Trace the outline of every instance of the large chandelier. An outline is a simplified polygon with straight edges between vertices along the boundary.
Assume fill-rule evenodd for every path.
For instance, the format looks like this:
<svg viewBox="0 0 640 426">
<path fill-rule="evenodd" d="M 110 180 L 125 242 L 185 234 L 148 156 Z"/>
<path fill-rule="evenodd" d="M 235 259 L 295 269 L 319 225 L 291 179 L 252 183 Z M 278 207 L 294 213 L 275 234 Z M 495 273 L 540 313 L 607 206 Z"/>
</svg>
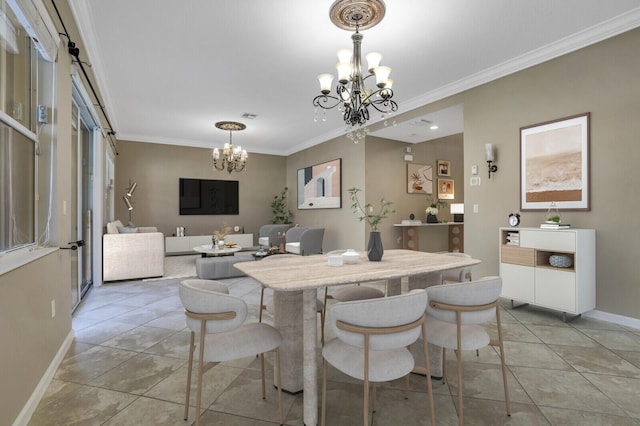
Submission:
<svg viewBox="0 0 640 426">
<path fill-rule="evenodd" d="M 243 123 L 227 121 L 216 122 L 215 125 L 218 129 L 229 131 L 229 142 L 225 144 L 221 153 L 218 148 L 214 148 L 212 153 L 213 161 L 213 165 L 216 170 L 227 170 L 230 175 L 232 171 L 240 172 L 244 170 L 247 162 L 248 155 L 246 150 L 243 150 L 241 146 L 234 147 L 232 143 L 232 132 L 244 130 L 247 126 Z"/>
<path fill-rule="evenodd" d="M 366 55 L 368 66 L 368 74 L 363 77 L 361 62 L 361 43 L 363 36 L 358 30 L 376 26 L 382 19 L 385 13 L 385 3 L 381 0 L 336 0 L 330 8 L 330 19 L 339 28 L 356 31 L 351 37 L 353 44 L 353 52 L 346 48 L 338 51 L 339 62 L 336 67 L 338 72 L 338 84 L 336 88 L 337 96 L 330 95 L 332 83 L 334 78 L 333 74 L 321 74 L 317 77 L 320 83 L 321 93 L 313 99 L 313 104 L 316 108 L 331 109 L 337 107 L 342 112 L 347 129 L 365 125 L 370 118 L 369 106 L 383 114 L 390 114 L 398 110 L 397 102 L 392 100 L 393 94 L 392 88 L 393 80 L 389 78 L 391 68 L 379 65 L 383 56 L 375 51 Z M 376 85 L 371 89 L 365 86 L 365 81 L 375 75 Z"/>
</svg>

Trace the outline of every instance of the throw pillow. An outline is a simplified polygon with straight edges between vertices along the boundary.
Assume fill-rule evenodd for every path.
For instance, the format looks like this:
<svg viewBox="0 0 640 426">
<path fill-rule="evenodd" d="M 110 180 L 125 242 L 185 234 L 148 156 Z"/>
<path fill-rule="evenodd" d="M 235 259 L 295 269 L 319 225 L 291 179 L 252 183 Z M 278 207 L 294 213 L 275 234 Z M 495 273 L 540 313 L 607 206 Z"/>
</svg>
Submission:
<svg viewBox="0 0 640 426">
<path fill-rule="evenodd" d="M 118 234 L 118 228 L 115 222 L 108 222 L 106 226 L 108 235 L 109 234 Z"/>
<path fill-rule="evenodd" d="M 123 234 L 128 233 L 136 233 L 138 232 L 138 228 L 137 227 L 131 228 L 129 227 L 117 226 L 119 233 Z"/>
</svg>

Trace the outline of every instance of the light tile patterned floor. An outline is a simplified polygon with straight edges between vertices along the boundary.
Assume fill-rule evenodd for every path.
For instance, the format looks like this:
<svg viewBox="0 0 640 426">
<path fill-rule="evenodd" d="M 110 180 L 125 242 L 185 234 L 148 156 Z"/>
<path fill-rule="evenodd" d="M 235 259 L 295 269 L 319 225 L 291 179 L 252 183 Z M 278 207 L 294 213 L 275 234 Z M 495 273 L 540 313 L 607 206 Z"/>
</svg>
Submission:
<svg viewBox="0 0 640 426">
<path fill-rule="evenodd" d="M 177 290 L 179 279 L 155 281 L 135 281 L 109 284 L 93 289 L 74 316 L 75 340 L 31 420 L 30 425 L 191 425 L 194 419 L 193 399 L 189 421 L 183 421 L 183 403 L 189 334 L 186 329 Z M 520 425 L 584 425 L 603 424 L 640 425 L 640 331 L 583 317 L 565 324 L 560 313 L 527 306 L 512 310 L 505 300 L 502 313 L 513 416 L 506 417 L 498 355 L 493 348 L 464 354 L 464 401 L 465 423 L 471 425 L 515 424 Z M 204 388 L 202 425 L 268 425 L 277 423 L 276 391 L 270 385 L 266 400 L 260 399 L 259 362 L 253 358 L 220 364 L 207 373 Z M 371 425 L 429 425 L 424 377 L 411 375 L 409 399 L 404 398 L 402 380 L 378 386 L 377 411 L 371 415 Z M 358 382 L 329 369 L 327 425 L 353 425 L 361 423 L 362 386 Z M 446 384 L 433 380 L 437 423 L 444 425 L 457 425 L 457 387 L 454 353 L 447 353 L 447 369 L 451 376 Z M 260 287 L 248 277 L 224 280 L 230 289 L 230 293 L 243 298 L 250 304 L 251 317 L 256 320 Z M 285 394 L 286 425 L 302 425 L 302 396 Z"/>
</svg>

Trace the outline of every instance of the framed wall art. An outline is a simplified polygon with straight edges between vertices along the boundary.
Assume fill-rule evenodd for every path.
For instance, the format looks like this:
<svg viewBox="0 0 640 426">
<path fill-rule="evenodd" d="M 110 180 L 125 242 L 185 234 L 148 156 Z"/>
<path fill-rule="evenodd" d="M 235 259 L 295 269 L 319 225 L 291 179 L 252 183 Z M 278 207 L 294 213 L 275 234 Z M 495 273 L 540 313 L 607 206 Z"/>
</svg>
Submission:
<svg viewBox="0 0 640 426">
<path fill-rule="evenodd" d="M 330 161 L 303 168 L 297 170 L 297 193 L 298 209 L 312 209 L 341 208 L 341 158 Z"/>
<path fill-rule="evenodd" d="M 520 191 L 521 211 L 546 211 L 552 202 L 561 210 L 590 210 L 589 129 L 590 112 L 520 128 L 520 152 L 521 186 Z"/>
<path fill-rule="evenodd" d="M 433 169 L 432 165 L 413 163 L 407 163 L 407 193 L 420 194 L 433 194 Z"/>
<path fill-rule="evenodd" d="M 441 179 L 439 178 L 437 183 L 438 187 L 438 199 L 455 199 L 454 184 L 454 179 Z"/>
<path fill-rule="evenodd" d="M 448 160 L 438 160 L 437 163 L 437 170 L 438 176 L 451 176 L 451 162 Z"/>
</svg>

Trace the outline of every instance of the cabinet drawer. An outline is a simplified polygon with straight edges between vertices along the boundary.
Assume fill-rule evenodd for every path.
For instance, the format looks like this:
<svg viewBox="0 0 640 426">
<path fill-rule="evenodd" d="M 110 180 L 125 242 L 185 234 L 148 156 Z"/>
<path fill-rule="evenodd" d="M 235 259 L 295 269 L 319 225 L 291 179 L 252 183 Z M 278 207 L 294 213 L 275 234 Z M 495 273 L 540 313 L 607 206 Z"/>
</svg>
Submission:
<svg viewBox="0 0 640 426">
<path fill-rule="evenodd" d="M 571 272 L 554 269 L 540 268 L 535 268 L 535 304 L 569 313 L 576 313 L 576 288 L 575 273 Z"/>
<path fill-rule="evenodd" d="M 529 231 L 524 229 L 520 231 L 520 246 L 525 247 L 546 250 L 566 252 L 575 252 L 576 248 L 575 244 L 575 233 L 570 231 L 552 230 L 541 230 Z"/>
<path fill-rule="evenodd" d="M 515 246 L 501 245 L 501 262 L 505 263 L 528 266 L 535 266 L 535 252 L 532 248 L 528 248 Z"/>
</svg>

